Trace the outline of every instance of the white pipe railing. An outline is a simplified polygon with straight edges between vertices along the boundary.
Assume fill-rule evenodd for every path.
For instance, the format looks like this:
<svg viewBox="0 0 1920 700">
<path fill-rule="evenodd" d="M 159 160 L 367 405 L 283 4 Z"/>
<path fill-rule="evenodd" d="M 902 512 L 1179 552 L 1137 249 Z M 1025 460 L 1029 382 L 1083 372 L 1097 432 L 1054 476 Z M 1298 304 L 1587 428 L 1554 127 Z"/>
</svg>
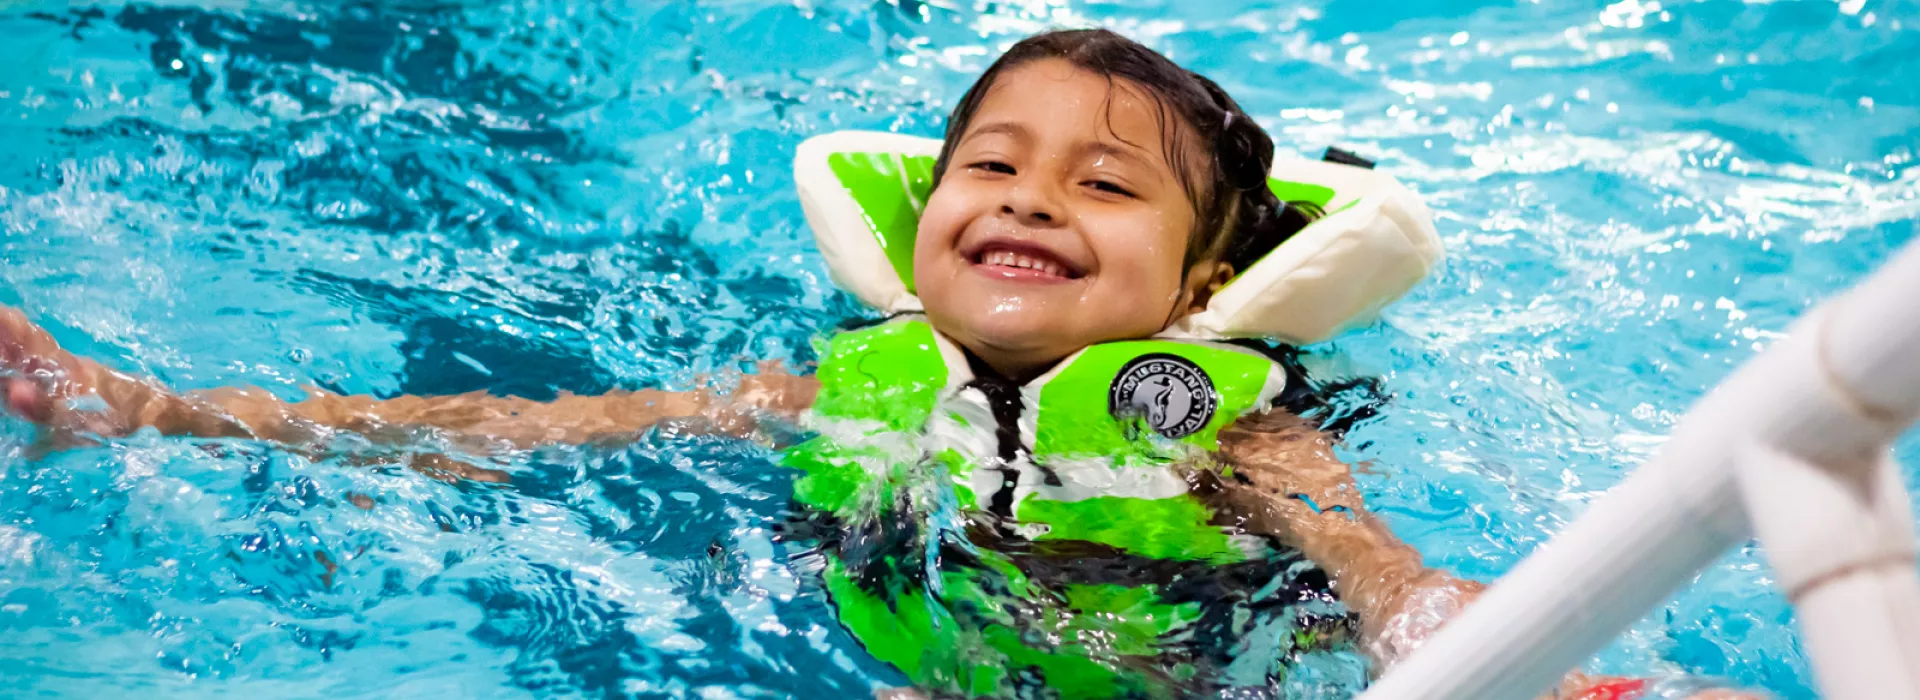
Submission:
<svg viewBox="0 0 1920 700">
<path fill-rule="evenodd" d="M 1858 287 L 1807 314 L 1785 339 L 1749 362 L 1693 408 L 1658 455 L 1601 499 L 1569 528 L 1493 585 L 1481 598 L 1362 695 L 1363 700 L 1515 700 L 1536 697 L 1679 588 L 1725 550 L 1757 534 L 1800 617 L 1803 641 L 1827 698 L 1920 699 L 1920 577 L 1910 503 L 1888 445 L 1920 416 L 1920 244 L 1918 240 Z"/>
</svg>

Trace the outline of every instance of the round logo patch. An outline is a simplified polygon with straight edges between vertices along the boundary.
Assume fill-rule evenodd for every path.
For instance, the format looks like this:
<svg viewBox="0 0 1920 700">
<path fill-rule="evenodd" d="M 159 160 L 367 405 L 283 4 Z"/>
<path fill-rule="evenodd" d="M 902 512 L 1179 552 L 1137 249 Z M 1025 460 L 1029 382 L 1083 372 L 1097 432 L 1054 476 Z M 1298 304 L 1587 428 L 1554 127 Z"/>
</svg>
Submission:
<svg viewBox="0 0 1920 700">
<path fill-rule="evenodd" d="M 1148 425 L 1166 438 L 1177 439 L 1196 433 L 1206 426 L 1215 413 L 1219 400 L 1211 379 L 1196 363 L 1176 355 L 1157 353 L 1137 357 L 1120 370 L 1111 384 L 1109 397 L 1110 411 L 1117 418 L 1143 417 Z"/>
</svg>

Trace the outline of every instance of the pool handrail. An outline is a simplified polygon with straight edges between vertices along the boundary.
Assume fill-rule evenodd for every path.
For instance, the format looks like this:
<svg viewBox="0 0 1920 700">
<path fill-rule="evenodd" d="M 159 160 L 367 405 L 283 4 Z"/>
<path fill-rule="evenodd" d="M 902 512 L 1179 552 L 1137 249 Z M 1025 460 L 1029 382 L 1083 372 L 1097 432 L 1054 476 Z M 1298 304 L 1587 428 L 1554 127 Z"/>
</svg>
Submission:
<svg viewBox="0 0 1920 700">
<path fill-rule="evenodd" d="M 1742 366 L 1683 417 L 1659 453 L 1599 500 L 1568 528 L 1516 567 L 1361 696 L 1363 700 L 1517 700 L 1539 696 L 1730 548 L 1757 535 L 1793 605 L 1823 698 L 1920 699 L 1920 572 L 1915 569 L 1916 539 L 1909 498 L 1889 448 L 1920 415 L 1920 239 L 1859 285 L 1796 321 L 1788 336 Z"/>
</svg>

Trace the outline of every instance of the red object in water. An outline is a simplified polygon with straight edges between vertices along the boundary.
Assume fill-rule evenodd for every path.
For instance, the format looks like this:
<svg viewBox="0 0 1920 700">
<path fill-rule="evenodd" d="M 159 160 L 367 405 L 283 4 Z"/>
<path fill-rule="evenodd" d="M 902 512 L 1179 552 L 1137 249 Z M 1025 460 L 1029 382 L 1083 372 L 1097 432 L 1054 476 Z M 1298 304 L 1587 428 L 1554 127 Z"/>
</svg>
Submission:
<svg viewBox="0 0 1920 700">
<path fill-rule="evenodd" d="M 1640 679 L 1611 682 L 1589 687 L 1574 697 L 1574 700 L 1633 700 L 1641 696 L 1646 687 L 1647 681 Z"/>
</svg>

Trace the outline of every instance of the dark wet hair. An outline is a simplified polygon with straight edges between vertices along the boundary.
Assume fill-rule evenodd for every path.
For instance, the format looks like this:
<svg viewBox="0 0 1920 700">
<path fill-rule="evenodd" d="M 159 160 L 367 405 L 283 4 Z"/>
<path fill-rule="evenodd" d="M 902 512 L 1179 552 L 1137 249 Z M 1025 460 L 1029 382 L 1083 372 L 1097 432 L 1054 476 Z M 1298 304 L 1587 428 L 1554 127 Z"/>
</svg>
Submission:
<svg viewBox="0 0 1920 700">
<path fill-rule="evenodd" d="M 956 106 L 947 125 L 944 144 L 933 174 L 936 189 L 955 149 L 997 78 L 1005 71 L 1036 60 L 1058 58 L 1109 80 L 1124 79 L 1146 91 L 1157 102 L 1163 154 L 1189 197 L 1196 215 L 1196 228 L 1188 243 L 1184 270 L 1201 261 L 1217 258 L 1241 272 L 1299 229 L 1298 215 L 1290 216 L 1266 184 L 1273 160 L 1273 139 L 1214 81 L 1181 67 L 1154 50 L 1106 29 L 1048 31 L 1021 40 L 989 66 Z M 1193 173 L 1194 155 L 1202 155 L 1203 171 Z M 1171 113 L 1187 128 L 1176 128 L 1168 117 Z"/>
</svg>

